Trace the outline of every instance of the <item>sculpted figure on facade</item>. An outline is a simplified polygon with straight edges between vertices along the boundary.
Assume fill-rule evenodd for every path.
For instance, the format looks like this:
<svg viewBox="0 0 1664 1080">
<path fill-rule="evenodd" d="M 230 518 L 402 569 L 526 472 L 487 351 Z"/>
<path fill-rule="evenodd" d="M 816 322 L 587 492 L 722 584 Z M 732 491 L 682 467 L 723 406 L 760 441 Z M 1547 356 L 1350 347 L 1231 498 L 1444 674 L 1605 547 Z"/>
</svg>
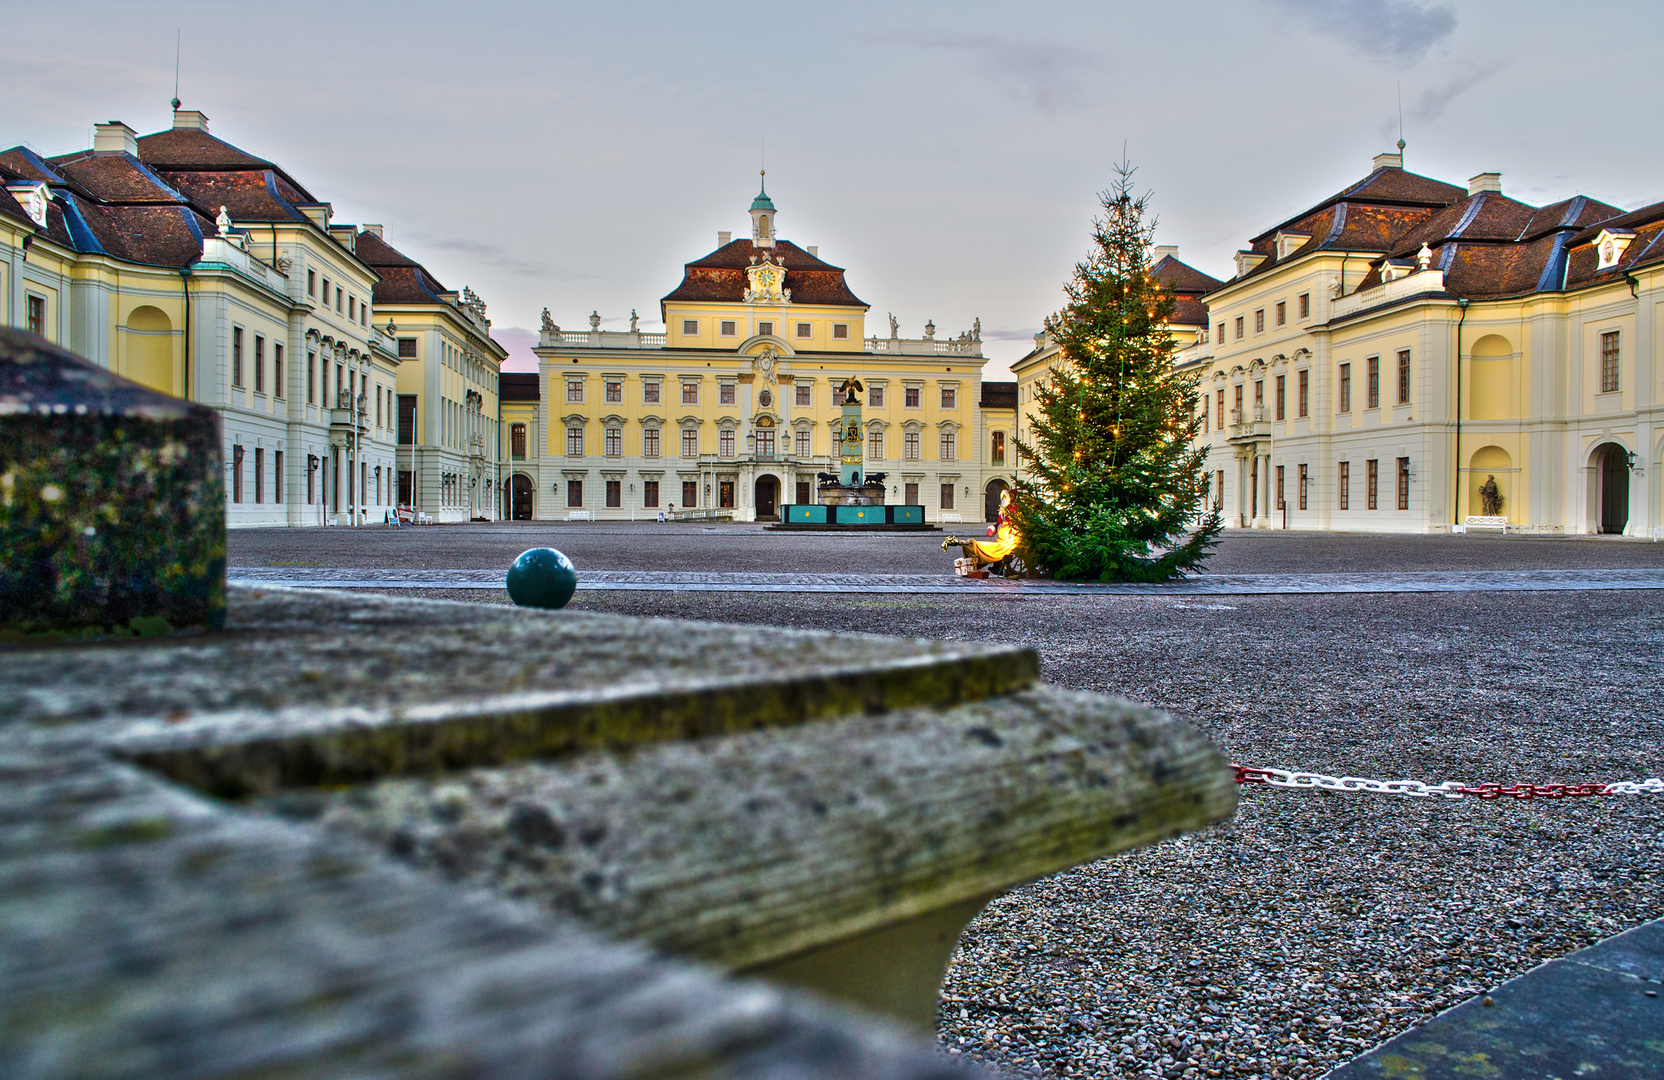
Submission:
<svg viewBox="0 0 1664 1080">
<path fill-rule="evenodd" d="M 1503 499 L 1495 479 L 1494 475 L 1490 475 L 1480 491 L 1484 516 L 1500 516 Z"/>
<path fill-rule="evenodd" d="M 549 310 L 546 306 L 541 313 L 541 329 L 543 333 L 550 334 L 558 333 L 559 329 L 558 325 L 554 322 Z"/>
</svg>

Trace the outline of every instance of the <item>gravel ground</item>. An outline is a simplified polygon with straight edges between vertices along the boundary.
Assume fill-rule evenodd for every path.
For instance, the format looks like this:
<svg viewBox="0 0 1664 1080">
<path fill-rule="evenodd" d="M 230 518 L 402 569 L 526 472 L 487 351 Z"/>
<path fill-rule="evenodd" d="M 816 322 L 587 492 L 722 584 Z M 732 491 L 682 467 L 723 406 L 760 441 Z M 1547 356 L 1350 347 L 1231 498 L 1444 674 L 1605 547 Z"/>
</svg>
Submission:
<svg viewBox="0 0 1664 1080">
<path fill-rule="evenodd" d="M 946 1049 L 1042 1076 L 1308 1078 L 1528 968 L 1664 913 L 1664 800 L 1652 797 L 1498 803 L 1295 793 L 1252 788 L 1231 823 L 1040 881 L 996 900 L 969 928 L 946 982 L 939 1038 Z M 1664 774 L 1664 607 L 1647 592 L 1147 598 L 878 599 L 756 594 L 580 593 L 575 608 L 821 629 L 1019 641 L 1039 649 L 1048 681 L 1148 701 L 1188 718 L 1243 763 L 1375 777 L 1548 782 L 1635 779 Z M 476 591 L 448 595 L 473 602 L 505 599 Z M 1520 541 L 1520 550 L 1549 550 L 1565 542 Z M 1587 545 L 1603 553 L 1653 545 Z"/>
<path fill-rule="evenodd" d="M 579 569 L 768 572 L 846 572 L 856 567 L 874 573 L 951 573 L 953 556 L 939 550 L 944 533 L 851 535 L 769 532 L 761 525 L 558 524 L 520 523 L 412 528 L 244 529 L 228 533 L 228 553 L 231 566 L 446 569 L 506 566 L 526 547 L 553 546 L 570 555 Z M 1388 536 L 1282 531 L 1228 532 L 1207 563 L 1213 573 L 1553 569 L 1664 567 L 1664 543 L 1618 538 L 1506 538 L 1492 534 L 1468 536 Z M 968 522 L 959 535 L 981 536 L 985 525 Z"/>
</svg>

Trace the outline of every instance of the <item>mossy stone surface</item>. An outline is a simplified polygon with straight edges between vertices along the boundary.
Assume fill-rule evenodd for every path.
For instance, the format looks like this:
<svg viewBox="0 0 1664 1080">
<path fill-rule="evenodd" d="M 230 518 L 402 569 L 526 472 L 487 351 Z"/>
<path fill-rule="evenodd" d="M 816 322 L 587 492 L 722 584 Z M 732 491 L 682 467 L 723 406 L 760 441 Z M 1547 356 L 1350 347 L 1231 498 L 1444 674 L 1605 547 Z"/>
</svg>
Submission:
<svg viewBox="0 0 1664 1080">
<path fill-rule="evenodd" d="M 154 636 L 221 627 L 225 608 L 225 504 L 220 423 L 214 411 L 157 393 L 115 375 L 31 334 L 0 328 L 0 643 L 37 640 Z"/>
</svg>

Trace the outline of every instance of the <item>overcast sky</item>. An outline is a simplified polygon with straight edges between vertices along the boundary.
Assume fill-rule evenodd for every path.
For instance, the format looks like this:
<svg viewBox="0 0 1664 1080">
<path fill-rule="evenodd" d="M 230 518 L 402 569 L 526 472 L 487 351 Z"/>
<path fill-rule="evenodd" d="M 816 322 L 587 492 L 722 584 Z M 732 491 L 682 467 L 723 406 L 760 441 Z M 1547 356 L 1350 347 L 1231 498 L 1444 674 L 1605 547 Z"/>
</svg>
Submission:
<svg viewBox="0 0 1664 1080">
<path fill-rule="evenodd" d="M 763 147 L 781 235 L 842 266 L 880 334 L 893 311 L 905 336 L 919 336 L 928 318 L 948 337 L 981 318 L 992 378 L 1026 350 L 1085 244 L 1096 198 L 1125 146 L 1161 220 L 1158 242 L 1179 245 L 1181 258 L 1221 278 L 1246 239 L 1357 179 L 1397 139 L 1400 84 L 1408 168 L 1459 184 L 1478 171 L 1501 171 L 1505 193 L 1536 204 L 1583 192 L 1629 209 L 1664 197 L 1664 148 L 1656 103 L 1664 98 L 1664 4 L 1649 2 L 1250 0 L 1180 3 L 702 3 L 286 3 L 3 1 L 1 147 L 24 143 L 48 155 L 88 147 L 94 122 L 120 118 L 143 133 L 169 126 L 176 30 L 184 40 L 180 98 L 209 115 L 213 134 L 282 165 L 346 222 L 383 222 L 388 241 L 426 264 L 449 289 L 470 285 L 486 300 L 497 336 L 522 358 L 544 305 L 562 326 L 581 326 L 593 308 L 614 328 L 637 308 L 647 330 L 660 328 L 657 300 L 678 284 L 681 264 L 712 249 L 719 229 L 745 235 Z"/>
</svg>

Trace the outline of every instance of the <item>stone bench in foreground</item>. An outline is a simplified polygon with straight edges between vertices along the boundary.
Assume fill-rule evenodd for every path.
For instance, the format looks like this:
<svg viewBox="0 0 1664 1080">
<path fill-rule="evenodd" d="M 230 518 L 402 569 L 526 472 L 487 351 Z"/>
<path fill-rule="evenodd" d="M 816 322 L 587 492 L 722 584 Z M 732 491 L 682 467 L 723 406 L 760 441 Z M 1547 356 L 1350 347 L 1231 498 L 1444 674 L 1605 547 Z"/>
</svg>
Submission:
<svg viewBox="0 0 1664 1080">
<path fill-rule="evenodd" d="M 928 1044 L 942 974 L 963 926 L 992 896 L 1034 878 L 1219 820 L 1234 810 L 1235 788 L 1219 754 L 1196 733 L 1151 709 L 1038 684 L 1035 654 L 1003 646 L 906 641 L 298 591 L 230 589 L 224 632 L 162 640 L 7 649 L 0 654 L 0 1069 L 6 1077 L 444 1077 L 685 1076 L 920 1077 L 965 1073 Z"/>
</svg>

